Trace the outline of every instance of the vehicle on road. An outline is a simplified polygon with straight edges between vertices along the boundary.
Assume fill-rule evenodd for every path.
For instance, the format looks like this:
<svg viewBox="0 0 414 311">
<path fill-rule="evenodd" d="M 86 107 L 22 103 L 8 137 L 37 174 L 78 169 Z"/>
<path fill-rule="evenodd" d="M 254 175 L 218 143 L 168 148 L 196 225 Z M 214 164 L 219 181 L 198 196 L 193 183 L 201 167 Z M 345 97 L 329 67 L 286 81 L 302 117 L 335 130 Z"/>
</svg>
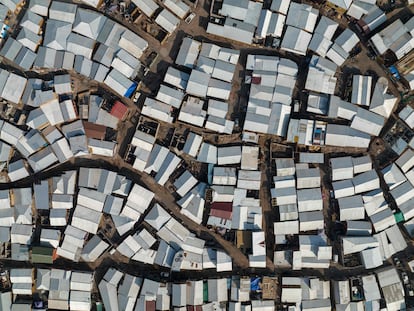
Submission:
<svg viewBox="0 0 414 311">
<path fill-rule="evenodd" d="M 161 272 L 160 275 L 162 278 L 167 278 L 165 279 L 169 278 L 170 275 L 169 272 Z"/>
<path fill-rule="evenodd" d="M 190 24 L 196 15 L 195 13 L 191 13 L 190 15 L 186 17 L 185 22 L 185 23 Z"/>
<path fill-rule="evenodd" d="M 401 262 L 398 257 L 394 257 L 394 260 L 393 258 L 395 266 L 400 267 L 401 266 Z"/>
</svg>

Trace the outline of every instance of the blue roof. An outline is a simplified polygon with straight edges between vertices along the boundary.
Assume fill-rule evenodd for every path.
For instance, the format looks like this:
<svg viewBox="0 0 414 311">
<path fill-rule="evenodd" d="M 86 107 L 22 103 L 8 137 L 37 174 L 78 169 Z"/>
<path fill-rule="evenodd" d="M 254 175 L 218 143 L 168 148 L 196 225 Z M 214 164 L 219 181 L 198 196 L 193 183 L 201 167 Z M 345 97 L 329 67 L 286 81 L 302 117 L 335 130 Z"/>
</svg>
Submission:
<svg viewBox="0 0 414 311">
<path fill-rule="evenodd" d="M 259 277 L 255 277 L 257 278 L 251 278 L 251 290 L 254 291 L 258 291 L 260 290 L 260 286 L 261 278 Z"/>
<path fill-rule="evenodd" d="M 124 95 L 126 97 L 130 98 L 133 94 L 135 91 L 137 87 L 137 83 L 135 81 L 128 89 Z"/>
</svg>

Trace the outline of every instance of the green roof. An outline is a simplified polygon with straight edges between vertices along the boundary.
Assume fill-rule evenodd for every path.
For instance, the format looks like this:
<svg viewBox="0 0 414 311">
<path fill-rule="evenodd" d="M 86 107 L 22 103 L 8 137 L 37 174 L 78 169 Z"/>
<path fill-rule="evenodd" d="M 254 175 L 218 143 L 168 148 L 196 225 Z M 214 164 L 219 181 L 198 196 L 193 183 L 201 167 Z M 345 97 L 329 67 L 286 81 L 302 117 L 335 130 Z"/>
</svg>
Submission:
<svg viewBox="0 0 414 311">
<path fill-rule="evenodd" d="M 208 284 L 207 282 L 203 282 L 203 301 L 206 302 L 208 301 Z"/>
<path fill-rule="evenodd" d="M 40 247 L 34 246 L 36 247 L 32 247 L 32 254 L 31 259 L 32 263 L 41 263 L 52 264 L 53 262 L 53 255 L 54 249 L 52 248 L 44 247 Z"/>
<path fill-rule="evenodd" d="M 397 212 L 399 213 L 395 213 L 394 216 L 397 223 L 403 222 L 405 220 L 404 217 L 403 213 L 401 212 Z"/>
</svg>

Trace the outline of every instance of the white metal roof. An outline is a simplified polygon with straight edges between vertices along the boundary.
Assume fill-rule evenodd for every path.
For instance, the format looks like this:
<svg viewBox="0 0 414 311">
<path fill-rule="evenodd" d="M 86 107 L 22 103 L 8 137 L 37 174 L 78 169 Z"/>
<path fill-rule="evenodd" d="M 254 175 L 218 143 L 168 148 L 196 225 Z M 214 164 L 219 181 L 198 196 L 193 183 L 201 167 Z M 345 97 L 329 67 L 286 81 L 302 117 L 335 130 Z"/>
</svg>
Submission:
<svg viewBox="0 0 414 311">
<path fill-rule="evenodd" d="M 190 10 L 190 7 L 184 2 L 180 0 L 163 0 L 163 3 L 165 6 L 167 8 L 180 18 L 183 19 L 187 15 Z"/>
<path fill-rule="evenodd" d="M 215 60 L 212 59 L 201 55 L 198 58 L 196 66 L 196 69 L 203 72 L 210 74 L 213 72 L 215 64 Z"/>
<path fill-rule="evenodd" d="M 368 148 L 370 141 L 370 136 L 367 134 L 344 125 L 334 124 L 328 124 L 326 130 L 326 136 L 325 143 L 326 145 L 347 147 Z"/>
<path fill-rule="evenodd" d="M 180 108 L 182 101 L 184 97 L 184 92 L 178 89 L 173 88 L 166 85 L 162 84 L 156 96 L 156 99 L 163 102 L 176 108 Z"/>
<path fill-rule="evenodd" d="M 81 205 L 77 205 L 77 206 L 72 217 L 72 226 L 93 234 L 96 234 L 97 232 L 101 217 L 102 217 L 102 213 L 82 206 Z"/>
<path fill-rule="evenodd" d="M 157 230 L 160 230 L 164 225 L 165 224 L 171 220 L 171 216 L 160 206 L 157 203 L 145 219 L 145 221 L 149 223 L 151 226 Z"/>
<path fill-rule="evenodd" d="M 372 77 L 370 76 L 355 75 L 353 76 L 352 91 L 352 103 L 358 104 L 360 105 L 369 106 L 371 100 L 372 82 Z"/>
<path fill-rule="evenodd" d="M 371 158 L 367 155 L 363 156 L 357 157 L 352 157 L 352 161 L 354 169 L 354 174 L 357 174 L 372 170 L 372 163 Z"/>
<path fill-rule="evenodd" d="M 181 159 L 171 152 L 169 152 L 163 163 L 160 168 L 155 177 L 155 181 L 161 185 L 165 185 L 171 175 L 177 167 L 181 161 Z"/>
<path fill-rule="evenodd" d="M 96 40 L 105 22 L 106 17 L 103 15 L 90 10 L 79 8 L 76 13 L 76 15 L 73 26 L 73 31 L 83 35 L 89 38 Z"/>
<path fill-rule="evenodd" d="M 239 1 L 229 0 L 225 0 L 219 13 L 224 16 L 229 16 L 240 20 L 244 20 L 246 17 L 248 10 L 249 1 L 247 0 Z"/>
<path fill-rule="evenodd" d="M 140 58 L 142 54 L 146 49 L 148 46 L 148 42 L 143 39 L 131 31 L 129 30 L 125 30 L 127 31 L 123 32 L 119 40 L 119 47 L 120 47 L 132 55 L 137 58 Z"/>
<path fill-rule="evenodd" d="M 283 39 L 281 43 L 281 49 L 291 52 L 296 54 L 305 55 L 309 44 L 311 40 L 312 36 L 311 34 L 305 31 L 298 28 L 292 26 L 288 26 L 285 32 Z"/>
<path fill-rule="evenodd" d="M 335 39 L 335 43 L 342 47 L 345 52 L 349 53 L 359 41 L 358 37 L 353 31 L 348 28 L 347 28 Z"/>
<path fill-rule="evenodd" d="M 133 2 L 138 8 L 140 10 L 146 15 L 149 17 L 153 17 L 152 16 L 159 7 L 159 5 L 153 0 L 133 0 Z"/>
<path fill-rule="evenodd" d="M 89 262 L 94 262 L 109 246 L 109 245 L 96 235 L 94 235 L 91 240 L 88 241 L 82 251 L 82 255 L 81 256 L 84 261 Z"/>
<path fill-rule="evenodd" d="M 158 119 L 165 122 L 172 123 L 173 121 L 173 117 L 171 114 L 172 105 L 167 104 L 159 101 L 152 98 L 147 97 L 145 100 L 143 108 L 141 113 L 149 117 L 153 118 Z"/>
<path fill-rule="evenodd" d="M 208 83 L 207 96 L 216 98 L 224 100 L 228 100 L 230 96 L 231 88 L 232 87 L 230 83 L 221 81 L 220 80 L 211 78 Z"/>
<path fill-rule="evenodd" d="M 336 83 L 336 78 L 332 74 L 328 74 L 324 71 L 320 69 L 310 66 L 309 68 L 305 86 L 306 89 L 322 93 L 329 94 L 333 94 L 335 89 Z"/>
<path fill-rule="evenodd" d="M 149 206 L 154 196 L 154 193 L 141 186 L 135 183 L 128 197 L 126 205 L 127 205 L 131 208 L 140 213 L 144 213 L 145 211 Z"/>
<path fill-rule="evenodd" d="M 232 81 L 234 72 L 236 67 L 235 65 L 229 62 L 220 60 L 216 60 L 212 74 L 212 77 L 215 78 L 225 81 L 230 82 Z"/>
<path fill-rule="evenodd" d="M 310 5 L 306 4 L 302 4 L 291 2 L 290 5 L 287 17 L 286 24 L 292 26 L 302 29 L 310 33 L 312 33 L 315 27 L 319 12 Z M 286 32 L 285 35 L 286 37 Z"/>
<path fill-rule="evenodd" d="M 367 249 L 373 247 L 378 247 L 379 243 L 376 238 L 372 237 L 342 237 L 343 250 L 344 254 L 344 255 L 361 252 L 365 249 Z"/>
<path fill-rule="evenodd" d="M 289 12 L 288 11 L 290 4 L 291 1 L 289 0 L 273 0 L 271 4 L 271 5 L 270 9 L 273 11 L 279 12 L 285 15 Z"/>
<path fill-rule="evenodd" d="M 384 180 L 390 189 L 391 190 L 402 183 L 406 181 L 406 177 L 404 175 L 395 163 L 393 163 L 383 169 L 382 172 L 384 179 Z"/>
<path fill-rule="evenodd" d="M 315 34 L 317 33 L 322 35 L 324 37 L 329 40 L 331 40 L 335 33 L 338 27 L 338 23 L 329 18 L 325 16 L 321 16 L 321 18 L 316 28 L 315 29 Z"/>
<path fill-rule="evenodd" d="M 193 157 L 197 156 L 198 152 L 202 142 L 202 137 L 199 135 L 192 132 L 190 132 L 183 148 L 183 152 L 187 153 L 188 154 Z"/>
<path fill-rule="evenodd" d="M 316 53 L 321 56 L 324 57 L 326 56 L 328 51 L 332 44 L 332 42 L 319 33 L 315 33 L 312 38 L 309 44 L 308 48 Z"/>
<path fill-rule="evenodd" d="M 297 187 L 298 189 L 309 188 L 313 188 L 320 187 L 321 181 L 321 176 L 319 168 L 308 168 L 304 169 L 298 169 L 296 170 L 297 180 Z"/>
<path fill-rule="evenodd" d="M 384 11 L 375 5 L 369 10 L 369 11 L 367 15 L 362 18 L 364 19 L 362 19 L 366 24 L 369 30 L 372 31 L 374 30 L 387 21 L 387 17 Z M 408 22 L 405 25 L 409 30 L 412 36 L 412 30 L 409 29 Z"/>
<path fill-rule="evenodd" d="M 75 19 L 76 9 L 77 11 L 77 6 L 73 4 L 61 2 L 53 1 L 49 9 L 49 18 L 57 20 L 65 21 L 66 22 L 73 23 Z"/>
<path fill-rule="evenodd" d="M 337 96 L 333 95 L 330 96 L 329 109 L 328 116 L 331 118 L 337 118 L 335 117 L 343 118 L 351 121 L 356 114 L 357 112 L 357 106 L 341 99 Z"/>
<path fill-rule="evenodd" d="M 351 196 L 355 194 L 355 192 L 354 187 L 352 181 L 349 179 L 345 180 L 332 182 L 334 193 L 336 199 Z"/>
<path fill-rule="evenodd" d="M 345 62 L 349 55 L 341 46 L 336 43 L 333 43 L 327 53 L 326 56 L 327 57 L 331 60 L 338 66 L 342 66 L 344 62 Z"/>
<path fill-rule="evenodd" d="M 198 155 L 197 158 L 198 161 L 203 162 L 215 164 L 217 163 L 217 147 L 213 145 L 206 143 L 202 142 L 201 147 Z"/>
<path fill-rule="evenodd" d="M 347 10 L 350 6 L 352 2 L 352 0 L 330 0 L 329 2 L 345 10 Z"/>
<path fill-rule="evenodd" d="M 187 170 L 174 182 L 174 186 L 175 186 L 177 190 L 175 191 L 181 196 L 183 196 L 188 192 L 197 184 L 198 180 Z"/>
<path fill-rule="evenodd" d="M 107 196 L 103 193 L 92 189 L 89 189 L 81 187 L 79 189 L 77 201 L 78 204 L 89 207 L 94 210 L 101 212 L 102 210 Z"/>
<path fill-rule="evenodd" d="M 379 189 L 379 179 L 377 174 L 375 170 L 373 168 L 372 170 L 362 173 L 356 176 L 352 179 L 355 189 L 355 193 L 360 193 L 367 192 L 371 190 Z"/>
<path fill-rule="evenodd" d="M 351 196 L 338 199 L 338 203 L 340 212 L 340 217 L 341 221 L 352 220 L 357 220 L 364 219 L 365 217 L 365 211 L 364 206 L 361 195 L 353 195 L 355 196 Z"/>
<path fill-rule="evenodd" d="M 397 160 L 395 162 L 401 169 L 403 173 L 407 173 L 414 165 L 414 158 L 413 160 L 414 155 L 414 151 L 410 148 L 405 151 L 405 152 L 401 154 Z"/>
<path fill-rule="evenodd" d="M 112 284 L 104 280 L 102 280 L 99 284 L 98 286 L 100 294 L 101 294 L 104 306 L 110 310 L 117 311 L 119 311 L 118 305 L 117 300 L 118 302 L 117 295 L 117 287 Z"/>
<path fill-rule="evenodd" d="M 116 69 L 112 69 L 108 74 L 103 82 L 109 87 L 116 92 L 122 96 L 124 96 L 127 92 L 129 88 L 133 85 L 133 82 L 117 70 Z"/>
<path fill-rule="evenodd" d="M 383 263 L 381 252 L 379 246 L 375 248 L 367 249 L 361 252 L 361 255 L 362 261 L 366 269 L 372 269 L 381 266 Z"/>
<path fill-rule="evenodd" d="M 171 65 L 167 70 L 166 74 L 163 81 L 175 87 L 182 89 L 186 89 L 189 78 L 188 74 L 184 72 L 174 68 Z"/>
<path fill-rule="evenodd" d="M 282 37 L 283 27 L 285 23 L 286 16 L 282 14 L 272 12 L 268 10 L 262 10 L 260 17 L 258 26 L 256 30 L 256 34 L 260 37 L 264 38 L 268 35 L 271 35 L 275 37 Z"/>
<path fill-rule="evenodd" d="M 364 1 L 360 1 L 356 0 L 357 1 L 353 1 L 348 10 L 346 14 L 358 20 L 361 19 L 362 16 L 368 13 L 368 11 L 374 6 L 370 3 L 368 3 Z"/>
<path fill-rule="evenodd" d="M 175 63 L 179 65 L 188 67 L 192 69 L 194 67 L 200 51 L 201 45 L 201 43 L 193 39 L 188 37 L 184 37 L 177 56 L 175 62 Z"/>
<path fill-rule="evenodd" d="M 364 292 L 364 296 L 366 301 L 372 301 L 381 299 L 381 296 L 378 285 L 375 275 L 368 275 L 362 277 L 362 281 Z"/>
<path fill-rule="evenodd" d="M 312 188 L 310 189 L 301 189 L 297 190 L 298 211 L 301 212 L 306 212 L 311 211 L 322 210 L 323 206 L 322 196 L 320 188 Z"/>
<path fill-rule="evenodd" d="M 180 22 L 180 19 L 175 16 L 167 10 L 165 9 L 156 17 L 155 22 L 168 32 L 173 33 Z"/>
<path fill-rule="evenodd" d="M 307 231 L 320 230 L 324 228 L 324 217 L 322 211 L 313 211 L 309 212 L 303 212 L 299 213 L 300 229 L 300 231 Z"/>
<path fill-rule="evenodd" d="M 30 2 L 29 9 L 34 13 L 38 14 L 42 16 L 46 16 L 48 15 L 48 11 L 51 0 L 35 0 Z"/>
<path fill-rule="evenodd" d="M 19 103 L 22 96 L 27 83 L 27 79 L 13 73 L 9 73 L 6 83 L 4 86 L 1 96 L 2 98 L 15 104 Z"/>
<path fill-rule="evenodd" d="M 414 109 L 410 106 L 408 105 L 403 108 L 398 115 L 410 128 L 414 128 Z"/>
<path fill-rule="evenodd" d="M 294 234 L 298 234 L 299 232 L 299 223 L 297 220 L 293 220 L 291 221 L 287 221 L 275 222 L 274 225 L 274 233 L 277 235 Z"/>
<path fill-rule="evenodd" d="M 210 79 L 210 75 L 206 73 L 196 70 L 192 70 L 191 74 L 190 75 L 186 89 L 186 92 L 192 95 L 193 95 L 204 98 L 207 94 L 207 91 Z"/>
<path fill-rule="evenodd" d="M 217 148 L 217 151 L 218 165 L 223 165 L 240 163 L 241 159 L 241 146 L 231 146 L 229 147 L 221 147 Z"/>
<path fill-rule="evenodd" d="M 237 41 L 249 44 L 252 42 L 253 35 L 256 27 L 253 25 L 234 19 L 227 17 L 224 26 L 219 25 L 209 22 L 207 28 L 207 33 L 231 39 Z"/>
</svg>

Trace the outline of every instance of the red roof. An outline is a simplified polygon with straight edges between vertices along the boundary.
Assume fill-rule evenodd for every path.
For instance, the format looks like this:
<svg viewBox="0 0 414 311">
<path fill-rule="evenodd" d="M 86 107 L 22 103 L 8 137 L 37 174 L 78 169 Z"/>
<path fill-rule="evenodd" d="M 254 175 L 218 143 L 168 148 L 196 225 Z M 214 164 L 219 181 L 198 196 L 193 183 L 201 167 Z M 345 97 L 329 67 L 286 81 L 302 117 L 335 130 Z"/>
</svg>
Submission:
<svg viewBox="0 0 414 311">
<path fill-rule="evenodd" d="M 105 138 L 106 131 L 106 127 L 102 125 L 93 123 L 86 121 L 82 121 L 82 123 L 84 127 L 85 133 L 88 138 L 93 138 L 97 139 L 102 140 Z"/>
<path fill-rule="evenodd" d="M 261 78 L 260 76 L 258 77 L 253 76 L 251 82 L 253 84 L 260 84 L 261 82 Z"/>
<path fill-rule="evenodd" d="M 146 311 L 156 311 L 156 301 L 146 301 L 145 306 L 146 304 L 145 308 L 146 306 Z"/>
<path fill-rule="evenodd" d="M 121 120 L 125 118 L 127 113 L 128 108 L 121 102 L 120 101 L 116 101 L 112 108 L 110 112 L 110 114 Z"/>
<path fill-rule="evenodd" d="M 230 220 L 232 217 L 232 202 L 215 202 L 211 204 L 210 214 L 211 216 L 215 216 L 216 217 Z"/>
</svg>

